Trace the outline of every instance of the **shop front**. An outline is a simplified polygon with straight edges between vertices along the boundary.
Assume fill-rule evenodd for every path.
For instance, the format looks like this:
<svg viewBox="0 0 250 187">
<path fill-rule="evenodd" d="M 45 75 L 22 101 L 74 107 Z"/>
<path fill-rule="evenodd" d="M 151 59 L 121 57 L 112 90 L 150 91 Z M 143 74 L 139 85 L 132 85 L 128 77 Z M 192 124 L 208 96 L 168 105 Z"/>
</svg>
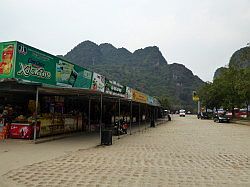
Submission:
<svg viewBox="0 0 250 187">
<path fill-rule="evenodd" d="M 119 127 L 124 124 L 129 125 L 131 135 L 131 127 L 138 124 L 139 128 L 157 113 L 160 105 L 156 99 L 136 90 L 104 77 L 104 76 L 86 69 L 77 65 L 22 43 L 14 41 L 0 43 L 0 138 L 12 138 L 33 139 L 75 132 L 100 132 L 106 128 Z"/>
</svg>

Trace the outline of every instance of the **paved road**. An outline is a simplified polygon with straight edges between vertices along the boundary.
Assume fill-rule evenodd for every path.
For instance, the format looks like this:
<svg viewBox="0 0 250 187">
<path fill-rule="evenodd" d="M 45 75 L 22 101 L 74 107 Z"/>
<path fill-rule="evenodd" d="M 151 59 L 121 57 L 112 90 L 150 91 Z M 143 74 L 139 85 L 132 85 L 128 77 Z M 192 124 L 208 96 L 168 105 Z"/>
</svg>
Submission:
<svg viewBox="0 0 250 187">
<path fill-rule="evenodd" d="M 198 120 L 193 116 L 189 116 L 182 118 L 175 116 L 173 121 L 161 125 L 147 131 L 124 137 L 117 141 L 111 146 L 83 149 L 65 154 L 53 159 L 36 163 L 17 169 L 11 170 L 2 176 L 9 186 L 115 186 L 250 186 L 250 127 L 241 125 L 231 124 L 217 124 L 211 121 L 205 120 Z"/>
</svg>

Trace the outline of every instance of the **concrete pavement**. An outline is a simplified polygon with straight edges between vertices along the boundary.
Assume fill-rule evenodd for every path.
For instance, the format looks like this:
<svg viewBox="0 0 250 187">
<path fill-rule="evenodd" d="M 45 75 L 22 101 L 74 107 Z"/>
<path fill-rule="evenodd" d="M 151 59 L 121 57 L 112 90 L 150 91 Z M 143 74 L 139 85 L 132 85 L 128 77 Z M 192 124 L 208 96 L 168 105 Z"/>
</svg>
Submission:
<svg viewBox="0 0 250 187">
<path fill-rule="evenodd" d="M 88 149 L 80 148 L 76 151 L 64 152 L 44 161 L 34 162 L 18 168 L 12 169 L 2 175 L 1 179 L 3 184 L 7 186 L 100 186 L 250 186 L 250 130 L 249 126 L 243 126 L 229 123 L 219 124 L 209 120 L 199 120 L 194 116 L 187 116 L 183 119 L 175 115 L 174 120 L 143 132 L 124 137 L 117 141 L 111 146 L 103 146 L 93 147 Z M 78 145 L 71 145 L 76 148 Z M 55 151 L 58 147 L 54 147 Z"/>
</svg>

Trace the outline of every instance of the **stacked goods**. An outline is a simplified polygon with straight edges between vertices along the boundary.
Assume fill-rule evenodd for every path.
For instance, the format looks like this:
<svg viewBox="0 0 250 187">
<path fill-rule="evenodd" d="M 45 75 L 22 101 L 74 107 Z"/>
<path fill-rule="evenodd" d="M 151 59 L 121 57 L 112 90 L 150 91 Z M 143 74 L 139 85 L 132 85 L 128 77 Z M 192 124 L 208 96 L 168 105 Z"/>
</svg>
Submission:
<svg viewBox="0 0 250 187">
<path fill-rule="evenodd" d="M 52 127 L 52 133 L 55 134 L 59 134 L 64 133 L 64 120 L 62 115 L 55 115 L 53 119 L 53 123 L 51 129 Z"/>
<path fill-rule="evenodd" d="M 51 134 L 51 130 L 50 126 L 52 125 L 52 117 L 45 115 L 44 117 L 40 118 L 41 126 L 40 132 L 40 136 L 46 136 Z"/>
<path fill-rule="evenodd" d="M 65 121 L 64 119 L 65 123 L 64 126 L 65 124 L 65 132 L 72 132 L 76 130 L 76 122 L 75 117 L 68 115 L 66 116 L 65 114 Z"/>
<path fill-rule="evenodd" d="M 3 139 L 7 139 L 9 134 L 9 125 L 5 125 L 7 126 L 3 126 L 1 131 L 0 132 L 0 139 L 2 140 Z"/>
</svg>

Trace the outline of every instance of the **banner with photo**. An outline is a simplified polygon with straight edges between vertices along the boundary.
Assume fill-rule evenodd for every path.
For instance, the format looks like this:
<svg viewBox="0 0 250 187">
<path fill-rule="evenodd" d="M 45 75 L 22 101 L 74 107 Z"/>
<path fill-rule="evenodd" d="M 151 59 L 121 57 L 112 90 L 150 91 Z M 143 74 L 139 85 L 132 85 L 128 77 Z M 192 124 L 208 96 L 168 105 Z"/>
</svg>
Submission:
<svg viewBox="0 0 250 187">
<path fill-rule="evenodd" d="M 66 61 L 60 59 L 56 65 L 56 81 L 57 85 L 63 86 L 66 87 L 73 87 L 90 89 L 92 81 L 92 72 L 87 70 L 84 68 L 77 65 L 72 64 Z"/>
<path fill-rule="evenodd" d="M 97 91 L 104 92 L 105 90 L 105 78 L 104 76 L 94 72 L 93 75 L 91 88 L 92 90 Z"/>
<path fill-rule="evenodd" d="M 71 87 L 73 87 L 77 77 L 77 73 L 74 69 L 74 65 L 68 62 L 64 61 L 60 59 L 56 64 L 56 84 L 60 86 Z"/>
<path fill-rule="evenodd" d="M 14 67 L 13 69 L 15 62 L 15 54 L 16 42 L 3 42 L 5 43 L 0 43 L 0 78 L 12 78 L 14 73 Z"/>
<path fill-rule="evenodd" d="M 151 105 L 155 105 L 154 104 L 155 100 L 154 102 L 154 97 L 148 96 L 147 97 L 147 104 Z"/>
<path fill-rule="evenodd" d="M 133 98 L 132 88 L 131 88 L 127 86 L 126 87 L 126 91 L 125 98 L 129 100 L 132 100 Z"/>
</svg>

